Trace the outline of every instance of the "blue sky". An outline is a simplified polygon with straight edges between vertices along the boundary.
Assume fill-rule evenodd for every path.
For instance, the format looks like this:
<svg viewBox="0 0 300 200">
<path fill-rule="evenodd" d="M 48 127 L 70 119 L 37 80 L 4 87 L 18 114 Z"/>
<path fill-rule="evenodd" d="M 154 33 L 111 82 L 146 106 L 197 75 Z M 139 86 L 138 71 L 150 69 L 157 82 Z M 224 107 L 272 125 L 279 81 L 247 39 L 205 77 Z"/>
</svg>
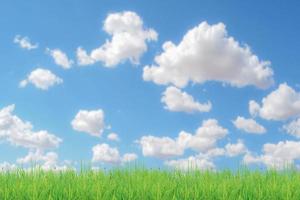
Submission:
<svg viewBox="0 0 300 200">
<path fill-rule="evenodd" d="M 300 121 L 299 64 L 300 43 L 297 37 L 300 33 L 299 16 L 300 2 L 290 0 L 289 4 L 278 1 L 253 1 L 249 2 L 233 1 L 153 1 L 149 2 L 133 1 L 97 1 L 93 0 L 81 1 L 5 1 L 0 1 L 0 50 L 2 54 L 0 73 L 1 85 L 0 110 L 14 103 L 15 111 L 5 111 L 9 118 L 17 117 L 32 124 L 33 128 L 19 131 L 25 137 L 36 134 L 42 129 L 62 140 L 57 145 L 53 144 L 49 150 L 40 144 L 35 146 L 16 141 L 12 124 L 0 127 L 1 143 L 0 147 L 1 155 L 0 161 L 9 165 L 39 162 L 43 164 L 50 159 L 49 152 L 54 154 L 58 157 L 53 165 L 62 166 L 67 163 L 86 162 L 93 161 L 94 166 L 113 166 L 134 160 L 152 167 L 170 166 L 184 168 L 186 161 L 199 168 L 236 168 L 245 162 L 251 166 L 282 167 L 283 163 L 297 163 L 300 158 Z M 204 40 L 196 40 L 186 45 L 196 50 L 196 54 L 189 54 L 188 49 L 178 47 L 184 36 L 191 30 Z M 225 130 L 214 134 L 209 131 L 196 133 L 204 122 Z M 165 70 L 163 75 L 147 75 L 151 78 L 145 78 L 145 65 L 151 68 L 160 67 Z M 186 131 L 193 139 L 182 146 L 178 138 L 180 131 Z M 85 51 L 90 64 L 80 64 L 80 58 L 77 54 L 79 46 Z M 44 76 L 46 70 L 59 79 L 52 81 L 41 79 L 42 83 L 33 81 Z M 167 52 L 166 58 L 178 59 L 175 64 L 167 61 L 158 62 L 153 59 Z M 170 97 L 167 104 L 161 100 L 167 88 L 172 89 L 169 95 L 176 93 L 180 96 Z M 133 26 L 130 21 L 128 27 L 117 31 L 128 18 L 143 25 Z M 255 100 L 260 107 L 249 114 L 249 100 Z M 166 41 L 171 41 L 177 54 L 162 48 Z M 33 49 L 21 48 L 20 40 L 27 39 Z M 112 46 L 122 53 L 110 57 L 108 49 Z M 107 138 L 110 133 L 117 133 L 120 141 L 114 141 Z M 216 36 L 207 42 L 203 31 L 207 31 L 207 35 L 217 32 Z M 233 123 L 239 115 L 244 119 L 239 128 Z M 111 43 L 113 35 L 120 38 L 117 48 Z M 205 111 L 197 108 L 210 102 L 212 107 Z M 212 144 L 205 149 L 201 143 L 203 138 Z M 78 115 L 77 126 L 71 125 L 81 110 L 87 114 Z M 188 83 L 184 85 L 177 83 L 182 78 L 188 78 Z M 35 76 L 29 77 L 38 68 L 44 70 Z M 126 34 L 136 40 L 126 43 Z M 258 61 L 250 64 L 251 56 L 256 56 Z M 194 101 L 182 100 L 183 93 Z M 64 55 L 57 55 L 60 64 L 55 62 L 57 50 Z M 181 55 L 179 51 L 187 51 L 188 56 Z M 91 52 L 98 49 L 102 51 L 96 55 Z M 112 23 L 109 17 L 116 20 L 121 22 Z M 9 121 L 3 114 L 1 121 Z M 124 159 L 127 152 L 132 159 Z M 26 84 L 20 87 L 21 80 L 25 80 Z M 38 86 L 42 84 L 47 84 L 46 89 Z M 195 141 L 200 138 L 200 143 L 191 144 Z M 19 160 L 27 156 L 27 160 L 23 162 Z M 115 34 L 109 36 L 109 29 Z M 139 57 L 132 62 L 132 56 Z M 215 134 L 222 134 L 216 139 Z M 241 74 L 240 69 L 247 71 Z M 229 42 L 230 37 L 235 44 Z M 105 29 L 105 22 L 109 28 Z M 100 109 L 104 117 L 99 114 Z M 268 60 L 270 64 L 263 63 Z M 267 101 L 262 103 L 264 97 Z"/>
</svg>

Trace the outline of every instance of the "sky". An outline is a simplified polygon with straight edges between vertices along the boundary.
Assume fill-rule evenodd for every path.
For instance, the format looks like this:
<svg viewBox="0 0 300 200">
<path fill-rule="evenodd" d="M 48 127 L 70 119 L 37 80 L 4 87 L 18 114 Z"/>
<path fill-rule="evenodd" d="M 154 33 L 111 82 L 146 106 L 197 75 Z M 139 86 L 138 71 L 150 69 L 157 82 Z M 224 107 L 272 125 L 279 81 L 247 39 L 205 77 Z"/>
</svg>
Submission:
<svg viewBox="0 0 300 200">
<path fill-rule="evenodd" d="M 177 1 L 83 0 L 74 1 L 68 0 L 39 1 L 1 0 L 0 5 L 0 53 L 0 92 L 0 166 L 3 171 L 20 166 L 29 167 L 34 163 L 40 164 L 44 169 L 65 169 L 70 167 L 79 168 L 81 163 L 88 163 L 94 168 L 113 167 L 136 163 L 149 167 L 185 169 L 191 168 L 203 169 L 236 169 L 245 165 L 251 168 L 274 168 L 281 169 L 289 165 L 300 166 L 300 87 L 299 76 L 300 28 L 300 3 L 296 1 L 283 2 L 279 1 L 205 1 L 201 0 Z"/>
</svg>

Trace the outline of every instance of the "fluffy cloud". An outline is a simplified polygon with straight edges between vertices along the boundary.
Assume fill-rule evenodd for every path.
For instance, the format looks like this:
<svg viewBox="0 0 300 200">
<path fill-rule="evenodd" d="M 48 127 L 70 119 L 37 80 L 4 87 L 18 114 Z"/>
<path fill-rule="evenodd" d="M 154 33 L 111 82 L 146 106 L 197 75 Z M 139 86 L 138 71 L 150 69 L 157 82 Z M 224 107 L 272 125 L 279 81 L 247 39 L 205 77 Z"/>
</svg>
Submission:
<svg viewBox="0 0 300 200">
<path fill-rule="evenodd" d="M 77 50 L 77 57 L 79 65 L 88 65 L 100 61 L 104 63 L 106 67 L 112 67 L 128 59 L 134 64 L 138 64 L 141 56 L 147 51 L 147 42 L 157 40 L 157 33 L 152 29 L 145 29 L 143 23 L 142 19 L 134 12 L 127 11 L 123 12 L 109 14 L 105 20 L 103 30 L 111 36 L 111 40 L 107 40 L 102 46 L 91 51 L 90 55 L 83 49 L 79 47 Z"/>
<path fill-rule="evenodd" d="M 163 159 L 175 156 L 178 156 L 183 155 L 185 147 L 183 145 L 179 144 L 179 141 L 168 137 L 157 137 L 149 135 L 150 136 L 144 136 L 138 141 L 142 148 L 142 152 L 144 156 L 147 156 L 161 158 Z"/>
<path fill-rule="evenodd" d="M 21 48 L 25 49 L 30 50 L 38 48 L 38 44 L 32 44 L 29 38 L 27 37 L 23 37 L 19 35 L 17 35 L 16 37 L 15 35 L 14 42 L 14 43 L 18 44 Z"/>
<path fill-rule="evenodd" d="M 251 116 L 255 117 L 259 114 L 260 106 L 256 101 L 252 100 L 250 100 L 249 103 L 249 112 L 251 115 Z"/>
<path fill-rule="evenodd" d="M 34 70 L 28 75 L 27 79 L 24 80 L 20 82 L 19 86 L 22 88 L 26 87 L 29 83 L 33 84 L 36 87 L 43 90 L 47 90 L 49 87 L 63 83 L 63 80 L 54 74 L 49 70 L 40 68 L 38 68 Z"/>
<path fill-rule="evenodd" d="M 247 119 L 243 117 L 238 116 L 233 122 L 236 128 L 240 129 L 248 133 L 261 134 L 265 133 L 266 131 L 266 130 L 262 125 L 258 124 L 255 120 L 251 119 Z"/>
<path fill-rule="evenodd" d="M 216 148 L 213 148 L 204 153 L 201 153 L 197 155 L 207 159 L 211 159 L 215 157 L 226 155 L 226 150 L 225 152 L 224 148 L 214 147 Z"/>
<path fill-rule="evenodd" d="M 234 144 L 229 143 L 224 147 L 226 148 L 213 148 L 203 153 L 201 152 L 195 156 L 191 156 L 187 158 L 174 160 L 165 161 L 165 165 L 172 167 L 176 169 L 187 171 L 185 170 L 193 170 L 197 169 L 202 170 L 213 170 L 216 168 L 214 162 L 213 164 L 213 159 L 214 157 L 223 156 L 227 156 L 232 157 L 240 155 L 248 152 L 248 151 L 242 140 L 238 140 L 238 142 Z"/>
<path fill-rule="evenodd" d="M 179 112 L 185 112 L 189 113 L 198 112 L 208 112 L 210 111 L 212 106 L 210 102 L 204 103 L 200 103 L 194 100 L 194 98 L 190 95 L 173 86 L 170 86 L 165 90 L 161 99 L 161 102 L 165 104 L 165 109 L 172 111 Z"/>
<path fill-rule="evenodd" d="M 230 157 L 232 157 L 240 155 L 245 153 L 248 152 L 248 151 L 245 145 L 242 140 L 238 140 L 238 142 L 234 144 L 232 144 L 230 143 L 225 146 L 226 155 Z"/>
<path fill-rule="evenodd" d="M 44 130 L 39 131 L 35 132 L 32 129 L 34 128 L 30 122 L 25 122 L 17 116 L 12 113 L 15 107 L 13 104 L 9 106 L 4 108 L 0 110 L 0 139 L 4 139 L 14 145 L 23 147 L 31 149 L 37 149 L 41 150 L 48 149 L 57 148 L 62 141 L 60 138 Z"/>
<path fill-rule="evenodd" d="M 290 141 L 280 141 L 279 143 L 275 144 L 268 143 L 263 146 L 263 154 L 258 156 L 254 156 L 250 153 L 246 154 L 244 158 L 244 164 L 260 163 L 264 164 L 269 168 L 283 169 L 284 168 L 294 164 L 294 161 L 300 159 L 300 142 Z"/>
<path fill-rule="evenodd" d="M 85 132 L 93 136 L 100 137 L 103 132 L 105 128 L 104 118 L 104 114 L 103 110 L 99 109 L 100 110 L 90 110 L 92 111 L 85 110 L 81 110 L 77 113 L 75 117 L 72 121 L 71 124 L 74 130 L 81 132 Z"/>
<path fill-rule="evenodd" d="M 107 135 L 107 139 L 113 141 L 119 141 L 120 140 L 118 134 L 114 133 L 111 133 Z"/>
<path fill-rule="evenodd" d="M 103 144 L 99 144 L 95 146 L 92 148 L 93 154 L 92 162 L 96 163 L 97 162 L 113 164 L 117 164 L 134 161 L 136 158 L 137 160 L 137 155 L 132 153 L 127 153 L 122 156 L 120 156 L 120 154 L 117 148 L 111 147 L 108 144 L 104 143 Z"/>
<path fill-rule="evenodd" d="M 123 163 L 131 162 L 137 159 L 139 157 L 134 153 L 128 153 L 124 154 L 121 160 Z"/>
<path fill-rule="evenodd" d="M 143 155 L 165 159 L 170 157 L 183 155 L 184 151 L 189 148 L 194 150 L 198 152 L 206 153 L 210 150 L 214 149 L 218 140 L 223 138 L 228 134 L 228 130 L 220 126 L 219 125 L 217 120 L 213 119 L 209 119 L 204 121 L 203 120 L 201 127 L 199 127 L 194 135 L 183 131 L 180 132 L 178 138 L 174 139 L 167 137 L 157 137 L 149 135 L 150 136 L 143 136 L 138 142 L 142 148 Z"/>
<path fill-rule="evenodd" d="M 25 157 L 17 159 L 17 163 L 22 164 L 36 164 L 42 161 L 46 163 L 48 163 L 48 165 L 54 165 L 56 163 L 58 156 L 55 152 L 49 152 L 45 154 L 43 154 L 43 152 L 39 150 L 35 151 L 30 151 Z"/>
<path fill-rule="evenodd" d="M 175 169 L 187 171 L 188 170 L 198 170 L 196 169 L 203 170 L 211 170 L 215 169 L 215 166 L 213 162 L 207 159 L 200 157 L 194 156 L 190 156 L 190 157 L 183 159 L 173 160 L 167 161 L 166 160 L 165 165 L 175 168 Z"/>
<path fill-rule="evenodd" d="M 196 151 L 205 152 L 209 150 L 214 148 L 216 145 L 217 141 L 223 138 L 228 134 L 228 130 L 224 128 L 219 125 L 217 120 L 213 119 L 210 119 L 203 121 L 202 125 L 196 131 L 195 135 L 192 135 L 188 133 L 185 133 L 185 142 L 185 146 L 192 149 Z M 184 134 L 183 132 L 182 135 Z"/>
<path fill-rule="evenodd" d="M 77 59 L 77 61 L 80 66 L 90 65 L 95 63 L 96 61 L 88 55 L 88 53 L 83 48 L 79 47 L 78 46 L 76 54 L 77 56 L 78 61 Z"/>
<path fill-rule="evenodd" d="M 223 148 L 217 148 L 219 147 L 212 148 L 205 152 L 201 152 L 194 156 L 191 156 L 187 158 L 182 159 L 172 160 L 165 161 L 165 165 L 172 167 L 176 169 L 187 171 L 188 170 L 196 170 L 194 169 L 203 170 L 214 170 L 216 167 L 214 163 L 213 164 L 213 159 L 216 157 L 223 156 L 227 156 L 231 157 L 239 155 L 248 152 L 247 149 L 241 140 L 237 140 L 239 141 L 235 144 L 228 144 Z"/>
<path fill-rule="evenodd" d="M 59 165 L 58 162 L 58 157 L 57 153 L 53 152 L 49 152 L 45 153 L 43 151 L 37 150 L 35 151 L 29 151 L 29 152 L 25 157 L 17 159 L 17 163 L 21 164 L 24 168 L 24 165 L 30 167 L 27 169 L 31 169 L 33 167 L 37 167 L 44 170 L 49 171 L 47 170 L 61 171 L 69 169 L 74 169 L 70 166 L 64 165 Z"/>
<path fill-rule="evenodd" d="M 268 61 L 262 61 L 255 55 L 251 51 L 248 46 L 242 47 L 233 37 L 229 37 L 224 24 L 220 23 L 210 26 L 207 22 L 203 22 L 188 32 L 177 46 L 169 40 L 163 44 L 163 52 L 159 55 L 155 57 L 155 65 L 144 67 L 143 79 L 147 81 L 152 81 L 158 84 L 173 84 L 178 87 L 185 87 L 190 81 L 196 83 L 203 83 L 207 81 L 217 81 L 239 87 L 243 87 L 249 85 L 253 85 L 259 88 L 267 88 L 273 84 L 273 72 Z"/>
<path fill-rule="evenodd" d="M 17 159 L 17 163 L 22 164 L 28 164 L 33 165 L 38 164 L 42 169 L 47 170 L 61 170 L 68 168 L 65 166 L 61 166 L 57 164 L 57 154 L 53 152 L 43 153 L 46 151 L 52 149 L 57 148 L 62 141 L 62 139 L 44 130 L 34 132 L 32 124 L 24 121 L 17 116 L 13 114 L 15 106 L 11 105 L 0 110 L 0 139 L 7 141 L 13 145 L 23 147 L 29 149 L 28 155 L 23 158 Z M 11 165 L 5 162 L 2 167 L 4 168 L 2 170 L 16 169 L 16 165 Z"/>
<path fill-rule="evenodd" d="M 47 51 L 51 56 L 54 59 L 55 63 L 65 69 L 70 69 L 73 63 L 73 61 L 69 59 L 67 55 L 62 51 L 60 49 L 56 49 L 50 50 L 52 49 L 47 49 Z"/>
<path fill-rule="evenodd" d="M 56 136 L 52 134 L 51 134 L 44 130 L 36 132 L 31 132 L 25 128 L 25 130 L 19 130 L 24 132 L 12 132 L 8 139 L 11 143 L 16 145 L 18 146 L 22 146 L 28 148 L 43 148 L 47 149 L 57 147 L 59 146 L 59 144 L 62 140 Z"/>
<path fill-rule="evenodd" d="M 283 129 L 288 133 L 298 138 L 300 138 L 300 118 L 297 119 L 292 121 L 288 124 L 283 126 Z"/>
<path fill-rule="evenodd" d="M 113 148 L 109 146 L 110 145 L 103 143 L 105 144 L 99 144 L 95 146 L 92 148 L 93 154 L 92 162 L 102 162 L 107 163 L 116 164 L 120 162 L 120 156 L 119 152 L 117 148 Z"/>
<path fill-rule="evenodd" d="M 285 120 L 294 117 L 300 116 L 300 93 L 297 92 L 292 88 L 285 83 L 279 85 L 278 89 L 272 92 L 262 100 L 262 104 L 261 106 L 256 102 L 252 100 L 249 104 L 249 110 L 252 115 L 258 115 L 263 118 L 269 120 Z"/>
</svg>

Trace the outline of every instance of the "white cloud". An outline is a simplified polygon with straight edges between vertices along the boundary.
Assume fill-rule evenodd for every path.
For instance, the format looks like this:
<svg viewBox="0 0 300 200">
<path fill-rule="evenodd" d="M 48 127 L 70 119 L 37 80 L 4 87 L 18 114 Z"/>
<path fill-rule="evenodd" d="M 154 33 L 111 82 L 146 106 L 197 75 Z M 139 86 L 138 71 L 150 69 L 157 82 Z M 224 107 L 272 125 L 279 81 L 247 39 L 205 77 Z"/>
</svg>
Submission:
<svg viewBox="0 0 300 200">
<path fill-rule="evenodd" d="M 264 157 L 255 156 L 250 152 L 248 152 L 248 153 L 244 155 L 243 159 L 243 163 L 247 165 L 254 164 L 264 163 L 263 158 Z M 270 168 L 275 168 L 272 166 L 267 166 Z"/>
<path fill-rule="evenodd" d="M 177 46 L 169 40 L 163 44 L 163 52 L 159 55 L 155 57 L 155 65 L 145 66 L 143 76 L 144 80 L 148 81 L 152 81 L 158 84 L 173 84 L 178 87 L 185 87 L 190 81 L 196 83 L 203 83 L 207 81 L 217 81 L 239 87 L 243 87 L 249 85 L 253 85 L 259 88 L 267 88 L 273 84 L 273 72 L 268 61 L 261 61 L 256 55 L 252 53 L 248 46 L 243 47 L 232 37 L 228 36 L 224 23 L 219 23 L 211 26 L 207 22 L 203 22 L 188 32 Z"/>
<path fill-rule="evenodd" d="M 134 153 L 127 153 L 123 155 L 122 160 L 123 163 L 131 162 L 137 159 L 139 157 Z"/>
<path fill-rule="evenodd" d="M 194 135 L 186 132 L 185 131 L 181 131 L 176 139 L 173 139 L 169 137 L 157 137 L 149 135 L 150 136 L 143 136 L 138 142 L 142 148 L 143 155 L 165 159 L 170 157 L 183 155 L 185 150 L 189 148 L 199 152 L 205 153 L 215 148 L 216 144 L 218 140 L 223 138 L 228 134 L 228 130 L 220 126 L 219 125 L 217 120 L 213 119 L 209 119 L 204 121 L 203 120 L 201 127 L 199 127 Z"/>
<path fill-rule="evenodd" d="M 190 157 L 183 159 L 173 160 L 167 161 L 166 160 L 165 165 L 172 167 L 176 169 L 185 171 L 190 170 L 214 170 L 215 168 L 215 166 L 213 162 L 205 158 L 194 156 L 190 156 Z"/>
<path fill-rule="evenodd" d="M 251 116 L 256 117 L 259 113 L 260 108 L 259 104 L 255 101 L 254 100 L 250 100 L 249 103 L 249 114 L 250 112 Z"/>
<path fill-rule="evenodd" d="M 245 145 L 242 140 L 238 140 L 238 142 L 234 144 L 228 143 L 225 147 L 226 155 L 229 155 L 227 156 L 232 157 L 240 155 L 248 152 L 248 151 Z"/>
<path fill-rule="evenodd" d="M 14 105 L 10 105 L 0 110 L 0 139 L 4 139 L 14 145 L 23 147 L 31 149 L 40 149 L 38 150 L 57 148 L 62 141 L 60 138 L 44 130 L 39 131 L 35 132 L 32 129 L 34 128 L 30 122 L 25 122 L 17 116 L 12 113 L 15 107 Z"/>
<path fill-rule="evenodd" d="M 300 116 L 300 93 L 297 92 L 292 88 L 285 83 L 279 85 L 278 89 L 270 93 L 267 97 L 263 98 L 261 107 L 259 104 L 252 100 L 249 104 L 250 108 L 249 107 L 250 113 L 258 115 L 263 118 L 269 120 L 285 120 L 293 117 L 297 117 Z"/>
<path fill-rule="evenodd" d="M 62 139 L 44 130 L 38 131 L 33 131 L 33 127 L 31 123 L 24 121 L 17 116 L 12 114 L 15 108 L 13 104 L 0 110 L 0 139 L 4 140 L 16 146 L 20 146 L 28 149 L 29 153 L 25 157 L 17 159 L 17 163 L 22 164 L 28 164 L 32 167 L 37 164 L 41 169 L 48 170 L 64 170 L 70 168 L 64 165 L 57 165 L 58 156 L 55 152 L 51 152 L 43 153 L 46 151 L 52 149 L 58 148 L 60 143 L 62 142 Z M 5 163 L 2 166 L 0 163 L 1 170 L 5 171 L 18 168 L 13 164 Z"/>
<path fill-rule="evenodd" d="M 78 65 L 82 66 L 94 64 L 95 62 L 95 60 L 89 56 L 85 50 L 82 47 L 78 47 L 77 50 L 76 54 L 77 56 L 78 62 L 77 60 L 78 64 Z"/>
<path fill-rule="evenodd" d="M 209 119 L 204 121 L 203 122 L 201 126 L 202 127 L 199 127 L 194 135 L 189 134 L 190 138 L 186 144 L 186 147 L 188 147 L 197 151 L 204 152 L 214 148 L 216 145 L 217 141 L 223 138 L 228 134 L 228 130 L 224 128 L 219 125 L 217 120 L 213 119 Z"/>
<path fill-rule="evenodd" d="M 240 129 L 248 133 L 258 134 L 262 134 L 266 132 L 266 129 L 261 125 L 254 120 L 252 119 L 247 119 L 243 117 L 238 116 L 233 122 L 236 128 Z"/>
<path fill-rule="evenodd" d="M 145 29 L 142 20 L 136 13 L 128 11 L 123 12 L 109 14 L 105 20 L 103 30 L 111 36 L 111 40 L 107 40 L 102 46 L 91 51 L 90 55 L 83 49 L 79 47 L 77 50 L 77 57 L 79 65 L 87 65 L 92 64 L 98 61 L 104 62 L 106 67 L 112 67 L 128 59 L 132 64 L 138 64 L 141 56 L 147 51 L 147 42 L 157 40 L 157 33 L 152 29 Z"/>
<path fill-rule="evenodd" d="M 285 131 L 291 135 L 296 136 L 294 137 L 300 138 L 300 118 L 297 119 L 292 121 L 288 124 L 284 125 L 283 128 Z"/>
<path fill-rule="evenodd" d="M 0 172 L 6 172 L 13 171 L 18 169 L 16 165 L 14 164 L 13 164 L 6 162 L 2 162 L 4 163 L 0 163 Z"/>
<path fill-rule="evenodd" d="M 271 168 L 282 169 L 286 167 L 289 167 L 294 164 L 294 161 L 300 159 L 300 142 L 290 141 L 280 141 L 279 143 L 275 144 L 268 143 L 263 145 L 263 154 L 258 156 L 253 156 L 253 155 L 249 153 L 245 155 L 244 159 L 244 163 L 246 164 L 259 163 L 265 164 L 268 168 Z"/>
<path fill-rule="evenodd" d="M 120 140 L 118 134 L 114 133 L 111 133 L 107 135 L 107 139 L 113 141 L 119 141 Z"/>
<path fill-rule="evenodd" d="M 56 64 L 60 66 L 65 69 L 70 69 L 73 63 L 74 62 L 70 59 L 68 57 L 62 50 L 58 49 L 49 49 L 47 48 L 46 50 L 51 56 L 54 60 Z"/>
<path fill-rule="evenodd" d="M 165 161 L 165 165 L 172 167 L 176 169 L 183 170 L 193 170 L 197 169 L 204 170 L 214 170 L 215 168 L 215 166 L 213 162 L 213 158 L 220 156 L 222 156 L 226 153 L 224 149 L 216 147 L 216 148 L 209 149 L 209 150 L 204 153 L 201 153 L 201 152 L 194 156 L 189 156 L 191 157 L 181 159 Z"/>
<path fill-rule="evenodd" d="M 113 148 L 109 146 L 110 145 L 103 143 L 105 144 L 99 144 L 93 147 L 92 152 L 93 150 L 93 156 L 92 161 L 95 162 L 101 162 L 114 164 L 118 164 L 120 161 L 120 156 L 119 152 L 117 148 Z"/>
<path fill-rule="evenodd" d="M 214 148 L 213 148 L 204 153 L 199 154 L 198 156 L 200 156 L 204 158 L 210 159 L 215 157 L 222 156 L 226 154 L 226 151 L 222 148 L 216 147 Z"/>
<path fill-rule="evenodd" d="M 187 171 L 185 170 L 193 170 L 197 169 L 202 170 L 214 170 L 216 167 L 214 163 L 213 164 L 213 159 L 214 157 L 223 156 L 227 156 L 232 157 L 240 155 L 248 152 L 248 151 L 242 140 L 238 140 L 238 142 L 234 144 L 229 143 L 224 147 L 226 148 L 217 148 L 219 147 L 212 148 L 207 151 L 203 153 L 201 152 L 195 156 L 191 156 L 187 158 L 174 160 L 165 161 L 165 165 L 172 167 L 176 169 Z"/>
<path fill-rule="evenodd" d="M 37 151 L 29 151 L 27 155 L 25 157 L 17 159 L 17 163 L 22 164 L 28 164 L 33 165 L 38 164 L 41 162 L 46 163 L 48 167 L 49 165 L 53 166 L 56 164 L 58 156 L 55 152 L 49 152 L 45 154 L 41 151 L 39 150 L 35 150 Z"/>
<path fill-rule="evenodd" d="M 22 88 L 26 87 L 29 83 L 33 84 L 36 87 L 42 90 L 46 90 L 50 87 L 63 83 L 63 80 L 59 77 L 54 74 L 49 70 L 40 68 L 38 68 L 34 70 L 28 75 L 27 79 L 21 81 L 19 85 Z"/>
<path fill-rule="evenodd" d="M 92 111 L 85 110 L 81 110 L 77 113 L 75 117 L 72 121 L 71 124 L 74 130 L 87 133 L 93 136 L 100 137 L 103 132 L 105 128 L 104 118 L 104 114 L 103 110 L 99 109 L 100 110 L 90 110 Z"/>
<path fill-rule="evenodd" d="M 43 155 L 42 151 L 36 150 L 38 151 L 29 151 L 27 155 L 25 157 L 19 158 L 17 159 L 17 163 L 22 164 L 36 164 L 36 163 L 41 161 L 48 160 L 48 156 L 44 155 Z M 50 155 L 55 152 L 52 152 L 48 155 Z"/>
<path fill-rule="evenodd" d="M 179 112 L 185 112 L 189 113 L 198 112 L 208 112 L 210 111 L 212 106 L 210 102 L 204 103 L 200 103 L 196 101 L 195 101 L 193 97 L 187 93 L 182 91 L 174 86 L 170 86 L 165 90 L 161 99 L 161 102 L 165 104 L 165 109 L 172 111 Z"/>
<path fill-rule="evenodd" d="M 17 163 L 22 165 L 23 169 L 26 166 L 30 166 L 27 168 L 28 170 L 36 168 L 42 169 L 48 171 L 48 170 L 55 171 L 63 171 L 68 169 L 74 169 L 74 168 L 68 165 L 62 165 L 58 164 L 58 157 L 57 153 L 53 152 L 49 152 L 45 153 L 43 151 L 38 150 L 34 151 L 29 151 L 27 155 L 25 157 L 17 159 Z"/>
<path fill-rule="evenodd" d="M 99 144 L 95 146 L 92 148 L 93 154 L 92 162 L 96 163 L 98 162 L 102 163 L 117 164 L 134 161 L 136 158 L 137 160 L 137 155 L 132 153 L 127 153 L 122 156 L 120 154 L 117 148 L 111 147 L 108 144 L 104 143 L 103 144 Z"/>
<path fill-rule="evenodd" d="M 58 147 L 60 142 L 62 141 L 61 139 L 45 130 L 34 132 L 29 131 L 31 130 L 26 130 L 26 127 L 25 130 L 19 130 L 25 132 L 12 132 L 8 139 L 10 142 L 18 146 L 21 146 L 29 148 L 47 148 L 45 149 L 51 148 Z"/>
<path fill-rule="evenodd" d="M 141 144 L 143 156 L 147 156 L 154 157 L 165 159 L 170 157 L 183 155 L 184 151 L 184 146 L 177 143 L 179 142 L 169 137 L 157 137 L 149 135 L 150 136 L 143 136 L 139 141 L 140 146 Z"/>
<path fill-rule="evenodd" d="M 17 35 L 16 37 L 15 35 L 14 42 L 14 43 L 18 44 L 21 48 L 25 49 L 30 50 L 38 48 L 38 44 L 32 44 L 29 38 L 27 37 L 23 37 L 19 35 Z"/>
</svg>

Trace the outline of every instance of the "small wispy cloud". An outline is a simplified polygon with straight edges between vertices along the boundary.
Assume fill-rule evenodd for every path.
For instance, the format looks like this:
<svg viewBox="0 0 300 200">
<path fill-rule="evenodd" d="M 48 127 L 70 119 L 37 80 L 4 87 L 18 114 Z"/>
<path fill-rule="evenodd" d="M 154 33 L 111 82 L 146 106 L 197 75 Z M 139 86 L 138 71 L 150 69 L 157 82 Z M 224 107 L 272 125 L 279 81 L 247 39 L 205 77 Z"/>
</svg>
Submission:
<svg viewBox="0 0 300 200">
<path fill-rule="evenodd" d="M 70 59 L 68 57 L 64 52 L 59 49 L 51 49 L 47 48 L 46 51 L 54 60 L 55 63 L 65 69 L 70 69 L 73 63 L 74 62 Z"/>
<path fill-rule="evenodd" d="M 37 43 L 33 44 L 28 37 L 25 36 L 25 37 L 18 35 L 16 35 L 13 41 L 14 43 L 18 44 L 21 48 L 25 49 L 30 50 L 38 48 L 38 44 Z"/>
</svg>

